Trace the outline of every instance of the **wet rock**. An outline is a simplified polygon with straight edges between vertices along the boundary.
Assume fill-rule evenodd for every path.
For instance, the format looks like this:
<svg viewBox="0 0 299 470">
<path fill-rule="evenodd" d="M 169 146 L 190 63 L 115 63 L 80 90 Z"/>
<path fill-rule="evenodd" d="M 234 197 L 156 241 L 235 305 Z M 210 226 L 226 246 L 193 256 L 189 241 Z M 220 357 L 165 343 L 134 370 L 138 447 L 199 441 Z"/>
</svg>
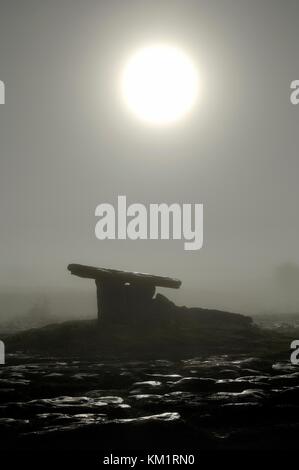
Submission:
<svg viewBox="0 0 299 470">
<path fill-rule="evenodd" d="M 299 375 L 298 373 L 295 373 L 291 374 L 279 375 L 268 378 L 268 380 L 269 384 L 273 387 L 289 387 L 299 385 Z"/>
<path fill-rule="evenodd" d="M 222 392 L 241 392 L 247 389 L 252 388 L 256 388 L 257 385 L 246 380 L 223 379 L 222 379 L 216 381 L 216 383 L 217 391 Z"/>
<path fill-rule="evenodd" d="M 277 362 L 272 365 L 272 369 L 275 371 L 279 371 L 287 373 L 296 371 L 296 367 L 288 362 Z"/>
<path fill-rule="evenodd" d="M 159 391 L 163 389 L 164 388 L 161 381 L 144 381 L 142 382 L 136 382 L 132 385 L 131 389 L 132 389 L 130 393 L 133 394 L 140 394 L 145 393 L 151 391 Z"/>
<path fill-rule="evenodd" d="M 266 373 L 263 369 L 263 371 L 256 370 L 258 369 L 242 368 L 242 369 L 240 368 L 238 372 L 238 375 L 242 377 L 244 376 L 249 377 L 266 376 L 270 374 L 266 374 Z"/>
<path fill-rule="evenodd" d="M 120 404 L 124 402 L 124 400 L 122 397 L 116 396 L 104 396 L 102 390 L 93 390 L 91 391 L 86 393 L 86 396 L 92 398 L 98 398 L 102 402 L 113 404 Z"/>
<path fill-rule="evenodd" d="M 219 420 L 223 423 L 226 423 L 227 426 L 242 426 L 257 425 L 260 421 L 264 422 L 273 419 L 274 412 L 271 407 L 265 407 L 261 402 L 243 402 L 225 403 L 221 404 L 218 408 L 214 410 L 213 416 L 214 420 L 214 424 L 216 427 Z"/>
<path fill-rule="evenodd" d="M 266 429 L 270 433 L 273 424 L 277 438 L 281 431 L 280 439 L 284 441 L 289 434 L 286 425 L 299 423 L 299 368 L 290 367 L 284 362 L 276 361 L 273 368 L 270 361 L 251 358 L 224 355 L 205 358 L 200 357 L 176 361 L 135 361 L 63 360 L 26 356 L 25 363 L 19 365 L 20 357 L 13 357 L 16 364 L 0 369 L 0 375 L 3 382 L 0 391 L 0 436 L 2 445 L 12 449 L 20 444 L 25 448 L 71 449 L 78 448 L 97 449 L 100 441 L 103 448 L 111 448 L 111 442 L 118 442 L 123 448 L 130 449 L 134 441 L 134 447 L 142 449 L 150 443 L 156 448 L 168 442 L 172 448 L 184 444 L 194 449 L 198 443 L 204 448 L 224 448 L 228 446 L 239 448 L 252 445 L 246 439 L 256 439 L 256 435 L 266 439 Z M 14 382 L 13 386 L 6 385 Z"/>
<path fill-rule="evenodd" d="M 249 358 L 245 358 L 240 360 L 236 360 L 232 363 L 237 365 L 241 368 L 250 368 L 257 369 L 260 371 L 270 371 L 272 366 L 272 362 L 259 358 L 255 357 L 251 357 Z"/>
<path fill-rule="evenodd" d="M 0 417 L 0 427 L 1 429 L 6 428 L 16 428 L 20 430 L 24 428 L 29 424 L 29 420 L 22 419 L 6 418 L 2 417 L 1 419 Z"/>
<path fill-rule="evenodd" d="M 257 402 L 261 402 L 266 396 L 262 390 L 258 389 L 252 389 L 250 390 L 245 390 L 239 393 L 237 392 L 220 392 L 213 394 L 210 398 L 211 401 L 225 402 L 238 403 Z"/>
<path fill-rule="evenodd" d="M 219 376 L 224 379 L 226 378 L 230 379 L 231 378 L 235 378 L 239 376 L 240 375 L 240 371 L 235 369 L 221 369 L 219 372 Z"/>
<path fill-rule="evenodd" d="M 176 390 L 191 391 L 197 391 L 202 392 L 214 390 L 216 381 L 214 379 L 210 378 L 185 377 L 176 382 L 174 382 L 170 387 Z"/>
<path fill-rule="evenodd" d="M 55 414 L 84 414 L 101 413 L 103 412 L 113 417 L 128 415 L 127 414 L 131 407 L 122 402 L 124 401 L 118 397 L 109 397 L 109 396 L 97 398 L 85 397 L 76 397 L 64 396 L 60 397 L 34 400 L 27 402 L 8 403 L 7 405 L 0 407 L 1 414 L 4 416 L 23 417 L 21 418 L 31 417 L 40 414 L 50 413 Z"/>
<path fill-rule="evenodd" d="M 37 431 L 27 433 L 27 436 L 31 436 L 35 437 L 48 435 L 53 434 L 61 435 L 72 431 L 79 431 L 83 428 L 88 427 L 92 425 L 98 425 L 107 422 L 107 418 L 105 414 L 81 413 L 82 414 L 71 415 L 67 415 L 63 414 L 59 415 L 56 414 L 55 417 L 50 416 L 49 418 L 45 418 L 44 426 Z"/>
<path fill-rule="evenodd" d="M 20 379 L 8 378 L 10 379 L 0 379 L 0 384 L 1 388 L 3 386 L 6 388 L 12 388 L 16 386 L 26 386 L 30 384 L 30 380 Z"/>
<path fill-rule="evenodd" d="M 152 423 L 159 422 L 157 423 L 163 422 L 175 422 L 180 420 L 181 418 L 179 413 L 175 412 L 169 413 L 170 412 L 165 412 L 165 413 L 149 416 L 144 416 L 136 418 L 115 420 L 114 422 L 116 422 L 124 424 L 129 424 L 127 423 L 134 424 Z"/>
<path fill-rule="evenodd" d="M 176 381 L 181 378 L 182 378 L 182 375 L 178 374 L 165 374 L 158 373 L 154 374 L 146 374 L 149 376 L 153 378 L 154 379 L 160 379 L 161 381 L 165 381 L 169 382 L 172 381 Z"/>
<path fill-rule="evenodd" d="M 155 394 L 136 394 L 138 395 L 134 395 L 130 396 L 128 400 L 130 404 L 134 407 L 145 409 L 162 409 L 165 405 L 163 402 L 163 395 Z"/>
</svg>

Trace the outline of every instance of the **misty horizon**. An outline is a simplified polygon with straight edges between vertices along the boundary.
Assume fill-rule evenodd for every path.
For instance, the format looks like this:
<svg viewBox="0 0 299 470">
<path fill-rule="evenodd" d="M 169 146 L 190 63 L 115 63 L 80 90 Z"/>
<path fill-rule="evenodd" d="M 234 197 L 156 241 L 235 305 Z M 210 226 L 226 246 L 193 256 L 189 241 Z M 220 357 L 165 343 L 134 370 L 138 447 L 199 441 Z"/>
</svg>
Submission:
<svg viewBox="0 0 299 470">
<path fill-rule="evenodd" d="M 95 288 L 92 282 L 82 282 L 69 275 L 66 268 L 72 262 L 171 276 L 182 279 L 182 287 L 176 292 L 160 291 L 180 305 L 214 308 L 249 314 L 263 312 L 299 312 L 298 276 L 299 268 L 298 243 L 299 221 L 297 214 L 298 176 L 298 110 L 290 102 L 290 83 L 297 78 L 298 68 L 296 64 L 299 6 L 297 1 L 267 3 L 263 1 L 237 2 L 232 16 L 229 1 L 218 2 L 188 1 L 162 1 L 157 9 L 153 3 L 132 0 L 103 2 L 88 0 L 83 3 L 64 0 L 58 5 L 29 0 L 3 2 L 0 16 L 1 78 L 5 84 L 6 102 L 0 109 L 0 134 L 2 149 L 0 164 L 1 250 L 0 283 L 1 317 L 27 312 L 41 297 L 48 298 L 51 311 L 67 315 L 96 316 Z M 202 97 L 190 114 L 182 121 L 170 127 L 155 129 L 135 120 L 122 105 L 117 89 L 121 65 L 135 49 L 156 40 L 179 44 L 190 54 L 202 78 Z M 140 240 L 97 240 L 94 233 L 96 207 L 100 202 L 114 201 L 118 194 L 127 194 L 128 200 L 143 203 L 204 203 L 204 244 L 198 252 L 183 252 L 180 241 Z"/>
</svg>

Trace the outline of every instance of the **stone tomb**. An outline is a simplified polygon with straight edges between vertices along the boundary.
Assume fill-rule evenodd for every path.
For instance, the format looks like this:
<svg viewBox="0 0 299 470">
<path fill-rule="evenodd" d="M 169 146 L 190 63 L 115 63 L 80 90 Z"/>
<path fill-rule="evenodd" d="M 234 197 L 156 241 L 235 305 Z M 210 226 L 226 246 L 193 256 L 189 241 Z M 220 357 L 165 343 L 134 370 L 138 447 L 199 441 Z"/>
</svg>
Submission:
<svg viewBox="0 0 299 470">
<path fill-rule="evenodd" d="M 83 278 L 94 279 L 96 284 L 97 292 L 98 320 L 102 323 L 124 323 L 136 315 L 142 316 L 145 312 L 150 312 L 156 287 L 179 288 L 181 284 L 180 280 L 172 278 L 136 272 L 129 272 L 112 269 L 100 268 L 77 264 L 69 264 L 68 269 L 72 274 Z"/>
</svg>

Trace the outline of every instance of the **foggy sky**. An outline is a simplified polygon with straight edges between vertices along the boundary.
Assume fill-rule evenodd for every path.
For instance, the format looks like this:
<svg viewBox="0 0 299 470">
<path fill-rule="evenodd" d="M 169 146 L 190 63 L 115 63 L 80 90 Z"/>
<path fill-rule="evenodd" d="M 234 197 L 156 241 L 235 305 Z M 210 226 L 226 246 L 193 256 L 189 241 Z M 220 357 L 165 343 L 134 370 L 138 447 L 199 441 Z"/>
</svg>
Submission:
<svg viewBox="0 0 299 470">
<path fill-rule="evenodd" d="M 180 304 L 214 307 L 244 312 L 299 310 L 299 296 L 296 285 L 287 288 L 279 273 L 286 262 L 294 266 L 296 280 L 299 259 L 298 240 L 299 108 L 290 103 L 290 82 L 299 78 L 298 49 L 299 4 L 297 0 L 204 1 L 84 0 L 0 0 L 0 78 L 6 84 L 6 104 L 0 107 L 0 208 L 1 220 L 0 243 L 0 316 L 7 308 L 21 310 L 28 305 L 20 299 L 15 307 L 7 307 L 12 298 L 19 299 L 47 295 L 57 310 L 67 311 L 82 311 L 83 316 L 95 309 L 95 290 L 93 282 L 72 277 L 65 269 L 70 262 L 170 275 L 183 281 L 180 291 L 163 290 Z M 151 127 L 136 120 L 122 105 L 117 87 L 122 66 L 127 57 L 138 48 L 153 42 L 165 42 L 179 46 L 189 53 L 198 68 L 203 84 L 203 97 L 185 120 L 166 128 Z M 94 234 L 96 206 L 103 202 L 116 203 L 117 195 L 126 195 L 129 203 L 204 203 L 204 245 L 200 251 L 184 251 L 182 241 L 98 241 Z"/>
</svg>

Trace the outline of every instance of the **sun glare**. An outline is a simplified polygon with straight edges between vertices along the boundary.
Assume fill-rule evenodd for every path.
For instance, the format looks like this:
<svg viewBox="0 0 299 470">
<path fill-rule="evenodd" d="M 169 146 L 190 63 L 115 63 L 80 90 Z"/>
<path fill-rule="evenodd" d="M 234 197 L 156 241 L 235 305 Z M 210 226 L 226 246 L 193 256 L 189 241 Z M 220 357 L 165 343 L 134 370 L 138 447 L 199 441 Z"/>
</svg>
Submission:
<svg viewBox="0 0 299 470">
<path fill-rule="evenodd" d="M 188 56 L 181 50 L 175 47 L 164 45 L 156 45 L 154 46 L 146 47 L 139 50 L 129 59 L 124 68 L 121 81 L 122 93 L 124 100 L 131 111 L 139 118 L 151 124 L 162 125 L 171 123 L 178 120 L 188 113 L 196 102 L 198 96 L 199 86 L 199 81 L 197 71 L 194 65 Z"/>
</svg>

